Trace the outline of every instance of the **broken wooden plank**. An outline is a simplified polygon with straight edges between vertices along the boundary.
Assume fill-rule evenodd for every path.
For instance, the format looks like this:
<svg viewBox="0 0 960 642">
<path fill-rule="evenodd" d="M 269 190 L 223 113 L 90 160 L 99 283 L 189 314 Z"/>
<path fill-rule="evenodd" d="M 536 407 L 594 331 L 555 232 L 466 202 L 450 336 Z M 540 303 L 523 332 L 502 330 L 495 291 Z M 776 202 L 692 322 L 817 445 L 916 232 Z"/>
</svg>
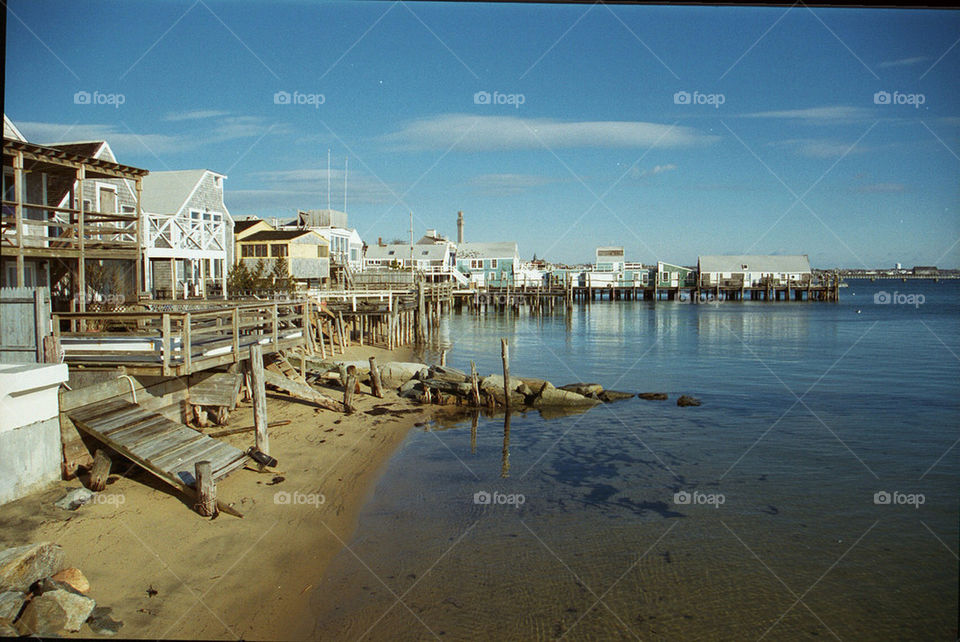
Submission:
<svg viewBox="0 0 960 642">
<path fill-rule="evenodd" d="M 265 370 L 264 375 L 266 383 L 289 395 L 315 404 L 323 408 L 339 412 L 347 411 L 343 404 L 315 390 L 307 385 L 295 382 L 283 376 L 269 370 Z"/>
</svg>

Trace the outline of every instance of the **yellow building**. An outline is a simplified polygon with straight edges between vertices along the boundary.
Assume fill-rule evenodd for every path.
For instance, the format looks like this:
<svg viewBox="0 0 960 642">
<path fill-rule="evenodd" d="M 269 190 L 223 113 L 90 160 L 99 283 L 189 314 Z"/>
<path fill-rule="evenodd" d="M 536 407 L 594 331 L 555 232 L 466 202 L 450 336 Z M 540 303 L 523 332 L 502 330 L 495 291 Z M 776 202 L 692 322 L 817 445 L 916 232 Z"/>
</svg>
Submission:
<svg viewBox="0 0 960 642">
<path fill-rule="evenodd" d="M 289 275 L 294 279 L 310 285 L 318 285 L 329 278 L 329 241 L 320 235 L 310 230 L 272 230 L 267 225 L 267 229 L 260 229 L 237 237 L 237 255 L 248 269 L 254 269 L 259 261 L 263 260 L 268 270 L 272 270 L 274 261 L 285 257 Z"/>
</svg>

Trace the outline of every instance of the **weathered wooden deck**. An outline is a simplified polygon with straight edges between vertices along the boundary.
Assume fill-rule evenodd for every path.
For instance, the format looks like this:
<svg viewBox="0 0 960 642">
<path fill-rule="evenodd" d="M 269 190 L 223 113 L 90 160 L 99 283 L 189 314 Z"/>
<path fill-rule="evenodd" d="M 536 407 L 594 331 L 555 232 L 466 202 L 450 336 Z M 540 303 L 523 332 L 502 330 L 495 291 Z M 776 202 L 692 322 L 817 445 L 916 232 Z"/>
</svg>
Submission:
<svg viewBox="0 0 960 642">
<path fill-rule="evenodd" d="M 195 463 L 205 460 L 210 461 L 214 479 L 219 479 L 245 464 L 248 455 L 239 449 L 205 435 L 132 403 L 117 398 L 88 405 L 67 412 L 68 416 L 78 428 L 165 481 L 180 489 L 195 487 Z"/>
<path fill-rule="evenodd" d="M 54 331 L 64 351 L 66 363 L 72 366 L 95 367 L 124 366 L 130 374 L 181 376 L 246 359 L 249 346 L 260 343 L 268 353 L 299 346 L 312 349 L 311 306 L 315 307 L 308 299 L 284 302 L 241 303 L 211 302 L 205 307 L 168 310 L 161 304 L 150 304 L 160 309 L 112 312 L 57 313 L 53 315 Z M 61 322 L 70 326 L 68 331 L 61 330 Z"/>
</svg>

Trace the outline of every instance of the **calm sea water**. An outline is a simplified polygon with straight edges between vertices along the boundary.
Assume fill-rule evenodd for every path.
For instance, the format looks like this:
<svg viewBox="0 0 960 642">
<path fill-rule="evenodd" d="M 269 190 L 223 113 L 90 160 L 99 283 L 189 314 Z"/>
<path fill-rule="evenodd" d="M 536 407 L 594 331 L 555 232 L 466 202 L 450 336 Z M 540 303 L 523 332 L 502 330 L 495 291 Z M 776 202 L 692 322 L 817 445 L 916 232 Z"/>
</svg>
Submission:
<svg viewBox="0 0 960 642">
<path fill-rule="evenodd" d="M 316 587 L 304 634 L 323 639 L 631 639 L 957 639 L 958 480 L 960 476 L 960 282 L 852 281 L 837 304 L 737 302 L 703 305 L 672 302 L 597 303 L 551 317 L 453 315 L 438 337 L 452 366 L 466 368 L 473 359 L 483 374 L 500 371 L 500 337 L 509 338 L 513 375 L 546 377 L 555 383 L 597 382 L 612 390 L 668 392 L 668 403 L 632 399 L 566 416 L 545 417 L 536 412 L 475 418 L 413 432 L 389 464 L 363 511 L 357 534 Z M 679 393 L 701 398 L 701 407 L 679 409 L 674 402 Z M 879 292 L 889 293 L 891 304 L 874 303 Z"/>
</svg>

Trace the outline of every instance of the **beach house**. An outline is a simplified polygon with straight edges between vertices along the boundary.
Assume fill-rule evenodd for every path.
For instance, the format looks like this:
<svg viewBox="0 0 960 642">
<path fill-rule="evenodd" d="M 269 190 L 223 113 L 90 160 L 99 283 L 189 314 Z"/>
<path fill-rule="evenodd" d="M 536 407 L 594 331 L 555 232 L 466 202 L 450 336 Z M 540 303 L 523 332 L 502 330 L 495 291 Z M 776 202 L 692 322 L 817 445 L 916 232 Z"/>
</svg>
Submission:
<svg viewBox="0 0 960 642">
<path fill-rule="evenodd" d="M 515 284 L 515 270 L 519 268 L 520 262 L 517 242 L 466 242 L 458 245 L 456 252 L 456 266 L 459 271 L 470 280 L 472 284 L 479 286 L 492 286 L 497 287 Z"/>
<path fill-rule="evenodd" d="M 696 285 L 697 279 L 697 273 L 694 268 L 667 263 L 662 261 L 658 261 L 655 276 L 657 288 L 665 288 L 692 287 Z"/>
<path fill-rule="evenodd" d="M 222 296 L 226 291 L 226 272 L 234 262 L 233 221 L 224 202 L 224 175 L 207 169 L 152 172 L 143 182 L 145 287 L 156 298 L 166 298 Z"/>
<path fill-rule="evenodd" d="M 811 279 L 811 270 L 808 255 L 705 255 L 698 258 L 698 268 L 701 287 L 757 287 L 810 284 Z"/>
<path fill-rule="evenodd" d="M 16 126 L 4 115 L 2 224 L 0 238 L 3 248 L 0 283 L 9 287 L 49 287 L 54 310 L 78 309 L 85 312 L 87 303 L 110 293 L 122 300 L 137 301 L 143 272 L 140 245 L 140 221 L 142 180 L 149 174 L 147 170 L 118 163 L 105 141 L 40 144 L 28 142 Z"/>
<path fill-rule="evenodd" d="M 351 274 L 362 271 L 364 267 L 363 253 L 364 243 L 357 230 L 348 226 L 348 213 L 330 209 L 315 209 L 313 210 L 298 210 L 296 219 L 284 225 L 281 229 L 309 229 L 329 240 L 330 254 L 330 270 L 333 278 L 343 283 L 349 283 Z"/>
<path fill-rule="evenodd" d="M 271 274 L 274 268 L 274 262 L 281 259 L 287 263 L 287 274 L 305 287 L 318 287 L 324 284 L 330 277 L 329 241 L 312 230 L 276 230 L 270 229 L 257 231 L 247 235 L 237 241 L 239 252 L 239 259 L 249 270 L 256 270 L 258 264 L 262 261 L 267 275 Z"/>
</svg>

